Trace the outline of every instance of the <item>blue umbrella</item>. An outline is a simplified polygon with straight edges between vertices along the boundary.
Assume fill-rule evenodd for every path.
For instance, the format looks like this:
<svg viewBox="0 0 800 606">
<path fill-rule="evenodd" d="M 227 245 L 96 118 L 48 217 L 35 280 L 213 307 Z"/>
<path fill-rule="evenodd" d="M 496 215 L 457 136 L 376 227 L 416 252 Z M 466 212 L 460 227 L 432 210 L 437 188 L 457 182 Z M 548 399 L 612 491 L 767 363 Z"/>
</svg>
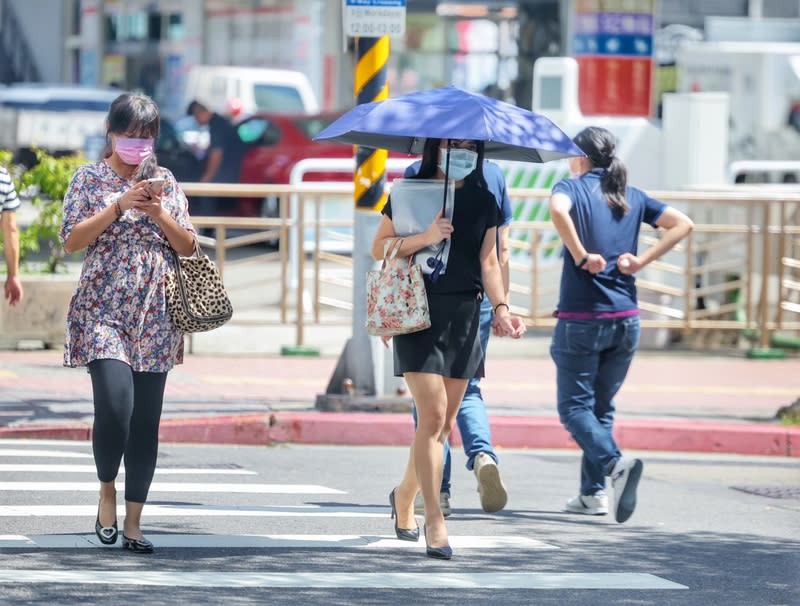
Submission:
<svg viewBox="0 0 800 606">
<path fill-rule="evenodd" d="M 412 154 L 421 154 L 426 138 L 466 139 L 483 141 L 485 157 L 540 163 L 584 154 L 558 126 L 544 116 L 492 98 L 453 87 L 445 87 L 412 93 L 380 101 L 358 105 L 333 122 L 316 136 L 315 140 L 325 139 L 372 148 L 381 148 Z"/>
</svg>

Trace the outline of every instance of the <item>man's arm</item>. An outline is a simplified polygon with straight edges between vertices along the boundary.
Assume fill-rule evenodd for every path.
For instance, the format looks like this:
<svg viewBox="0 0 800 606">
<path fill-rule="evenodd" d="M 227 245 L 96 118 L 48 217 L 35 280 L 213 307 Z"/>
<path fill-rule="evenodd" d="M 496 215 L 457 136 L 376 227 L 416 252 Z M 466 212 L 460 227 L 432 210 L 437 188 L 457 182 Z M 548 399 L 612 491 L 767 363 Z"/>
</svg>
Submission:
<svg viewBox="0 0 800 606">
<path fill-rule="evenodd" d="M 201 182 L 210 182 L 218 170 L 221 164 L 223 156 L 222 148 L 214 148 L 209 150 L 206 161 L 204 172 L 200 179 Z"/>
<path fill-rule="evenodd" d="M 23 299 L 23 291 L 19 274 L 19 260 L 20 256 L 19 239 L 19 233 L 16 221 L 16 213 L 12 211 L 4 211 L 0 220 L 2 225 L 4 253 L 7 269 L 7 275 L 4 292 L 5 298 L 12 307 L 17 304 Z"/>
</svg>

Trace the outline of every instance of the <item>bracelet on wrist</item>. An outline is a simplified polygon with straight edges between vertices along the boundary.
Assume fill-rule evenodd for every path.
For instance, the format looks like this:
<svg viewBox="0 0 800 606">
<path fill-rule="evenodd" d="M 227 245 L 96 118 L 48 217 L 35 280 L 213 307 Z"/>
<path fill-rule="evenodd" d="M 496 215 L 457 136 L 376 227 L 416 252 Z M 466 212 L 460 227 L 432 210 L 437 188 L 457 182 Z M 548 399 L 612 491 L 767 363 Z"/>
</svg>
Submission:
<svg viewBox="0 0 800 606">
<path fill-rule="evenodd" d="M 501 302 L 494 306 L 493 313 L 496 314 L 499 307 L 505 307 L 510 313 L 510 308 L 508 304 L 504 302 Z"/>
<path fill-rule="evenodd" d="M 587 263 L 589 259 L 589 255 L 587 254 L 586 254 L 581 261 L 577 264 L 576 265 L 577 268 L 581 268 Z"/>
</svg>

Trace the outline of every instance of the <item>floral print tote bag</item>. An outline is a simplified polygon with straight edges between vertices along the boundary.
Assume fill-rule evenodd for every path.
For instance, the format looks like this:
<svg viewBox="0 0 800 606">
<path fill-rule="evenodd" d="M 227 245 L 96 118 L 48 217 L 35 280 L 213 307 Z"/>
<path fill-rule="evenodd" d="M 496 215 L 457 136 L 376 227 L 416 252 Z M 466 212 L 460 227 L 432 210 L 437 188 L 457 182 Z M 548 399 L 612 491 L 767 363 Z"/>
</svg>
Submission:
<svg viewBox="0 0 800 606">
<path fill-rule="evenodd" d="M 395 336 L 424 330 L 430 327 L 430 319 L 427 295 L 421 267 L 413 262 L 413 255 L 405 258 L 398 258 L 397 253 L 402 243 L 402 238 L 386 243 L 384 258 L 380 269 L 368 271 L 366 283 L 367 298 L 366 327 L 368 334 L 375 336 Z"/>
</svg>

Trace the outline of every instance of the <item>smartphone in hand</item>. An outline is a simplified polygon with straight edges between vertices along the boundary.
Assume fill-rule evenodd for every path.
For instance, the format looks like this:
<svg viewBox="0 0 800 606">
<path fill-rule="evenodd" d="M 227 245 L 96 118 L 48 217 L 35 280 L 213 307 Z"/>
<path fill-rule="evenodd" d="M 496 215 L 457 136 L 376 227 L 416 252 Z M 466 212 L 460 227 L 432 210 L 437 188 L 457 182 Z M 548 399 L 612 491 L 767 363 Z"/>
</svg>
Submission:
<svg viewBox="0 0 800 606">
<path fill-rule="evenodd" d="M 147 180 L 147 185 L 148 191 L 152 194 L 157 195 L 161 195 L 163 187 L 165 180 L 164 178 L 151 178 Z"/>
</svg>

